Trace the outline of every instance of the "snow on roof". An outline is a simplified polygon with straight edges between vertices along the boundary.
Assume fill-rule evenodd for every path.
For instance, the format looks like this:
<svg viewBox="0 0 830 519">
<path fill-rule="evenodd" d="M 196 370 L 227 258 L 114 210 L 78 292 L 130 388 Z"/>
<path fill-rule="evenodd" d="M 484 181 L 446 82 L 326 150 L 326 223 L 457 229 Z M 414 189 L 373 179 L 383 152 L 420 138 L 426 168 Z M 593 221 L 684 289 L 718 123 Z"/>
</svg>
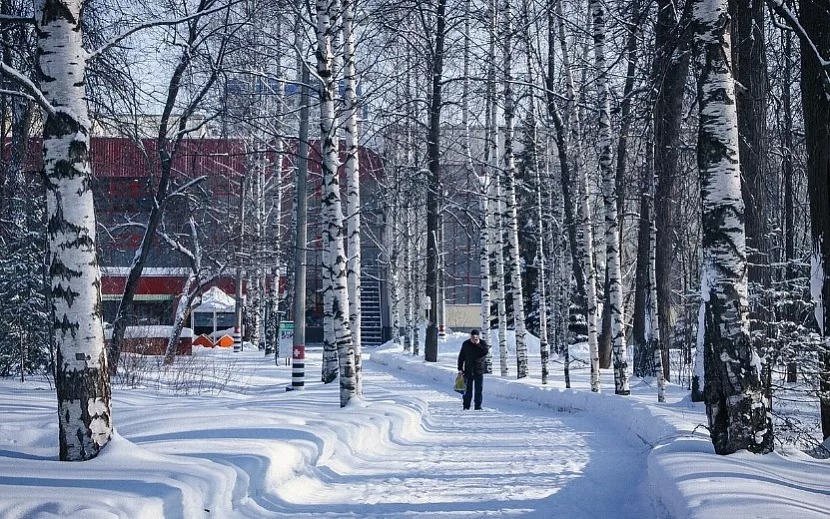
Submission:
<svg viewBox="0 0 830 519">
<path fill-rule="evenodd" d="M 220 313 L 235 312 L 236 300 L 219 288 L 214 286 L 201 295 L 201 303 L 193 308 L 192 312 L 211 313 L 216 312 Z"/>
</svg>

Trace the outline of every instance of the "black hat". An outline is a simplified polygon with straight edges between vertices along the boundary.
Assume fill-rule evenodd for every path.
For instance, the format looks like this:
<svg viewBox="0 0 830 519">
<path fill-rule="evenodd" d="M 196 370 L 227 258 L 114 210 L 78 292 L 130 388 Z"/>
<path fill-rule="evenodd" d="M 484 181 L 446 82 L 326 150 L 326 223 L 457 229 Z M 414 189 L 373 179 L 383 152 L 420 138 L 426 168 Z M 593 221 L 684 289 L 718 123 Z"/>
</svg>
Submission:
<svg viewBox="0 0 830 519">
<path fill-rule="evenodd" d="M 472 329 L 470 333 L 470 335 L 473 335 L 478 336 L 479 334 L 479 330 L 477 329 Z"/>
</svg>

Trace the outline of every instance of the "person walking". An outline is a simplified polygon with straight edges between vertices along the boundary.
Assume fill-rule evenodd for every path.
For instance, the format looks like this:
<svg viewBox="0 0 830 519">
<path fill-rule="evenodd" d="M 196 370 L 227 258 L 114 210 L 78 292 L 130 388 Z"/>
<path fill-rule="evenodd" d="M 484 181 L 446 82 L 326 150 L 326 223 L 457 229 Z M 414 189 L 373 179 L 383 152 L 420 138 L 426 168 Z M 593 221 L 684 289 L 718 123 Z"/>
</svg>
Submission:
<svg viewBox="0 0 830 519">
<path fill-rule="evenodd" d="M 463 396 L 463 409 L 468 410 L 470 409 L 471 402 L 473 402 L 476 410 L 482 409 L 482 390 L 483 376 L 486 370 L 486 357 L 489 350 L 489 345 L 479 335 L 479 330 L 473 329 L 470 333 L 470 338 L 463 342 L 459 353 L 457 366 L 459 373 L 463 373 L 466 386 L 466 390 Z"/>
</svg>

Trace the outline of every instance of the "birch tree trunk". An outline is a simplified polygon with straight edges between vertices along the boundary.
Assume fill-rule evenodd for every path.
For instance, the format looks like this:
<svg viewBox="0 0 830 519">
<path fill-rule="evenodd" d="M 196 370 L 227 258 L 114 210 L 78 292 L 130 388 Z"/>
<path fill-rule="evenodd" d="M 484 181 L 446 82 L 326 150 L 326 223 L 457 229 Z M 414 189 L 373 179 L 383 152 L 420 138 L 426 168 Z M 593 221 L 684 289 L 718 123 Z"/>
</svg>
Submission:
<svg viewBox="0 0 830 519">
<path fill-rule="evenodd" d="M 267 299 L 268 317 L 266 321 L 265 333 L 266 353 L 274 352 L 275 362 L 279 362 L 279 329 L 280 315 L 279 311 L 280 295 L 280 280 L 283 264 L 282 235 L 282 212 L 283 208 L 282 193 L 283 183 L 285 146 L 282 137 L 282 120 L 284 116 L 283 104 L 285 99 L 285 83 L 282 79 L 282 67 L 278 60 L 277 69 L 277 74 L 279 78 L 275 112 L 274 135 L 274 161 L 272 169 L 271 193 L 272 191 L 271 224 L 273 230 L 272 234 L 275 238 L 270 245 L 271 253 L 271 276 Z M 296 323 L 295 327 L 304 326 L 304 323 Z"/>
<path fill-rule="evenodd" d="M 486 109 L 486 126 L 485 158 L 489 187 L 488 198 L 492 225 L 488 233 L 490 241 L 488 263 L 493 266 L 493 302 L 496 306 L 498 325 L 498 341 L 500 368 L 500 376 L 507 376 L 509 372 L 508 363 L 506 310 L 505 299 L 505 269 L 503 252 L 504 248 L 503 217 L 502 207 L 503 203 L 499 167 L 499 147 L 498 106 L 496 100 L 496 44 L 499 14 L 499 3 L 495 0 L 488 0 L 488 30 L 489 34 Z M 488 365 L 492 371 L 492 362 L 488 358 Z"/>
<path fill-rule="evenodd" d="M 177 352 L 182 330 L 186 319 L 189 314 L 190 307 L 195 300 L 197 293 L 195 289 L 199 285 L 197 277 L 195 272 L 191 271 L 188 276 L 179 298 L 173 321 L 173 329 L 168 340 L 162 365 L 169 366 L 174 363 Z"/>
<path fill-rule="evenodd" d="M 361 223 L 360 174 L 358 150 L 358 106 L 354 24 L 355 10 L 355 0 L 343 0 L 342 38 L 345 46 L 344 65 L 344 108 L 346 116 L 345 132 L 347 193 L 346 216 L 347 227 L 349 318 L 355 362 L 355 385 L 357 393 L 361 393 L 360 377 L 361 371 L 361 323 L 362 319 L 361 300 Z"/>
<path fill-rule="evenodd" d="M 322 267 L 326 274 L 324 289 L 324 319 L 328 333 L 324 338 L 324 350 L 335 353 L 337 357 L 324 359 L 323 374 L 324 382 L 332 382 L 337 375 L 339 362 L 340 388 L 340 403 L 343 408 L 356 393 L 354 352 L 348 315 L 347 263 L 344 243 L 343 220 L 338 173 L 338 153 L 337 149 L 334 98 L 336 90 L 336 83 L 333 73 L 332 39 L 333 33 L 332 21 L 335 17 L 335 2 L 331 0 L 318 0 L 316 4 L 317 24 L 317 70 L 322 83 L 320 90 L 320 118 L 324 213 L 322 238 L 325 251 Z"/>
<path fill-rule="evenodd" d="M 509 375 L 507 339 L 507 324 L 505 295 L 505 265 L 503 252 L 504 248 L 504 234 L 503 230 L 504 218 L 501 184 L 498 173 L 494 171 L 494 175 L 490 180 L 493 192 L 491 196 L 495 203 L 495 207 L 493 211 L 493 232 L 494 236 L 492 248 L 493 259 L 495 266 L 495 297 L 497 306 L 500 371 L 501 376 L 505 377 Z"/>
<path fill-rule="evenodd" d="M 704 318 L 703 337 L 705 377 L 705 398 L 710 434 L 717 454 L 728 454 L 743 449 L 758 453 L 770 452 L 773 448 L 773 433 L 769 405 L 762 389 L 760 380 L 761 360 L 750 344 L 747 299 L 747 267 L 744 225 L 744 208 L 741 196 L 740 166 L 734 84 L 731 70 L 729 24 L 726 0 L 695 0 L 693 15 L 697 25 L 696 40 L 700 65 L 698 84 L 699 113 L 698 156 L 701 183 L 703 248 L 702 299 Z"/>
<path fill-rule="evenodd" d="M 648 199 L 649 228 L 648 277 L 647 300 L 647 309 L 646 314 L 649 325 L 646 337 L 649 351 L 653 357 L 654 372 L 657 378 L 658 402 L 665 402 L 666 379 L 663 364 L 664 355 L 660 338 L 659 315 L 657 304 L 656 269 L 656 223 L 654 217 L 653 196 L 654 190 L 652 174 L 651 195 Z"/>
<path fill-rule="evenodd" d="M 536 260 L 539 273 L 537 277 L 539 300 L 539 329 L 540 347 L 541 381 L 543 385 L 548 383 L 548 363 L 550 354 L 548 340 L 548 309 L 547 304 L 548 300 L 546 287 L 547 283 L 547 271 L 546 266 L 547 262 L 544 217 L 544 209 L 542 195 L 542 176 L 535 153 L 533 159 L 533 169 L 535 174 L 537 187 L 536 212 L 536 217 L 538 229 L 537 241 L 537 253 Z M 531 139 L 535 141 L 536 137 L 535 124 L 535 100 L 532 99 L 529 115 L 532 135 Z"/>
<path fill-rule="evenodd" d="M 579 308 L 583 306 L 585 291 L 585 281 L 580 258 L 578 257 L 577 218 L 576 200 L 578 189 L 575 174 L 571 169 L 571 156 L 569 129 L 575 101 L 568 48 L 562 23 L 562 11 L 561 0 L 548 0 L 546 8 L 548 20 L 547 46 L 548 44 L 546 83 L 546 101 L 548 116 L 554 127 L 560 170 L 559 177 L 562 196 L 562 208 L 567 239 L 571 256 L 570 262 L 576 287 L 576 295 L 580 300 Z M 563 73 L 565 77 L 568 91 L 565 109 L 560 112 L 557 103 L 555 76 L 555 65 L 559 58 L 554 51 L 558 42 L 560 47 Z"/>
<path fill-rule="evenodd" d="M 489 214 L 490 206 L 488 198 L 489 194 L 489 183 L 486 168 L 481 174 L 476 170 L 473 160 L 471 145 L 471 135 L 469 117 L 470 85 L 470 72 L 471 0 L 465 0 L 464 39 L 463 55 L 464 53 L 462 88 L 462 124 L 465 133 L 462 143 L 468 173 L 471 178 L 475 178 L 477 183 L 480 215 L 479 228 L 479 259 L 481 303 L 480 308 L 480 325 L 481 335 L 490 343 L 490 328 L 491 298 L 490 285 L 491 281 L 489 256 L 490 252 L 490 233 L 491 219 Z M 492 373 L 492 353 L 488 349 L 487 364 L 487 372 Z M 492 107 L 488 101 L 487 110 Z"/>
<path fill-rule="evenodd" d="M 410 219 L 410 210 L 403 213 L 404 241 L 403 251 L 404 289 L 404 322 L 405 326 L 404 335 L 404 351 L 408 352 L 412 351 L 416 354 L 414 350 L 415 346 L 413 339 L 414 327 L 413 323 L 414 319 L 413 310 L 414 303 L 413 286 L 413 270 L 412 249 Z"/>
<path fill-rule="evenodd" d="M 579 208 L 579 215 L 582 233 L 581 256 L 585 276 L 587 307 L 587 313 L 586 317 L 590 360 L 590 384 L 592 392 L 599 392 L 600 388 L 598 345 L 597 314 L 596 277 L 593 258 L 593 236 L 591 220 L 590 196 L 587 169 L 581 166 L 580 183 L 580 190 L 581 202 Z"/>
<path fill-rule="evenodd" d="M 597 393 L 600 389 L 600 380 L 598 348 L 596 277 L 593 256 L 593 231 L 591 221 L 590 196 L 587 171 L 585 167 L 580 141 L 581 125 L 576 92 L 567 54 L 567 49 L 562 12 L 561 0 L 558 0 L 556 6 L 559 42 L 563 52 L 563 67 L 566 80 L 567 98 L 566 112 L 570 114 L 567 126 L 568 168 L 572 177 L 578 179 L 578 185 L 580 202 L 577 217 L 582 235 L 582 240 L 578 247 L 578 252 L 575 256 L 581 264 L 584 277 L 584 287 L 586 299 L 586 317 L 591 373 L 591 390 Z"/>
<path fill-rule="evenodd" d="M 47 0 L 36 3 L 37 67 L 41 92 L 50 106 L 43 126 L 43 155 L 48 221 L 48 260 L 51 277 L 50 294 L 56 350 L 56 387 L 59 423 L 59 456 L 61 461 L 82 461 L 95 458 L 110 440 L 112 435 L 111 392 L 101 313 L 101 277 L 96 255 L 96 234 L 89 151 L 90 133 L 85 83 L 86 53 L 82 46 L 83 31 L 81 23 L 83 0 Z"/>
<path fill-rule="evenodd" d="M 250 340 L 253 345 L 260 349 L 264 349 L 263 317 L 264 301 L 264 274 L 263 270 L 264 256 L 265 201 L 265 164 L 260 149 L 264 144 L 261 138 L 253 139 L 255 152 L 254 159 L 254 170 L 252 191 L 253 201 L 253 232 L 251 237 L 252 245 L 251 255 L 253 262 L 252 268 L 250 273 L 252 277 L 249 287 L 250 297 L 249 315 L 251 323 Z M 258 116 L 258 109 L 254 113 Z"/>
<path fill-rule="evenodd" d="M 605 44 L 606 33 L 604 4 L 599 0 L 590 0 L 593 23 L 593 39 L 599 110 L 598 143 L 599 153 L 599 164 L 602 175 L 605 219 L 606 264 L 608 284 L 606 303 L 610 308 L 610 331 L 613 348 L 613 358 L 615 394 L 630 395 L 628 381 L 628 363 L 624 324 L 624 314 L 620 260 L 616 180 L 612 165 L 609 87 L 606 75 Z"/>
<path fill-rule="evenodd" d="M 502 10 L 503 74 L 504 117 L 505 121 L 504 154 L 504 165 L 503 176 L 505 209 L 502 224 L 507 232 L 507 259 L 511 289 L 516 346 L 517 380 L 527 376 L 527 353 L 524 306 L 519 247 L 516 187 L 516 169 L 513 145 L 515 131 L 514 126 L 515 111 L 513 94 L 512 61 L 514 59 L 512 45 L 513 36 L 512 17 L 512 7 L 509 0 L 505 0 Z"/>
<path fill-rule="evenodd" d="M 529 89 L 529 107 L 526 118 L 527 136 L 526 152 L 528 172 L 527 177 L 533 177 L 535 182 L 536 198 L 535 218 L 536 222 L 536 254 L 535 261 L 537 270 L 536 283 L 536 292 L 538 296 L 538 313 L 540 348 L 541 380 L 543 384 L 547 384 L 549 375 L 548 366 L 550 352 L 548 340 L 548 324 L 549 320 L 547 286 L 549 280 L 547 270 L 548 259 L 546 254 L 548 238 L 546 231 L 546 206 L 542 194 L 543 190 L 549 192 L 548 186 L 543 183 L 543 177 L 539 161 L 539 142 L 537 130 L 537 101 L 533 84 Z M 536 76 L 533 63 L 532 49 L 531 24 L 525 23 L 521 34 L 526 50 L 526 67 L 530 77 Z M 531 20 L 530 1 L 522 0 L 522 20 Z M 549 234 L 556 240 L 558 235 Z"/>
<path fill-rule="evenodd" d="M 202 256 L 196 224 L 191 213 L 188 223 L 192 245 L 192 250 L 179 250 L 188 257 L 191 269 L 180 296 L 173 322 L 173 329 L 168 339 L 163 364 L 168 366 L 173 364 L 177 352 L 182 330 L 186 319 L 190 314 L 192 305 L 200 290 L 200 276 L 202 265 Z M 173 243 L 174 249 L 179 244 Z"/>
<path fill-rule="evenodd" d="M 645 232 L 645 254 L 638 250 L 638 261 L 644 261 L 643 268 L 646 272 L 643 299 L 643 347 L 645 360 L 644 364 L 651 368 L 641 376 L 649 375 L 657 377 L 658 402 L 664 402 L 666 382 L 665 371 L 663 367 L 664 353 L 662 349 L 663 344 L 660 337 L 657 283 L 656 281 L 657 227 L 654 208 L 654 201 L 656 189 L 656 176 L 653 171 L 655 146 L 651 138 L 648 165 L 643 181 L 643 191 L 641 207 L 644 214 L 641 218 L 640 230 L 642 239 Z M 641 272 L 638 264 L 638 278 Z"/>
</svg>

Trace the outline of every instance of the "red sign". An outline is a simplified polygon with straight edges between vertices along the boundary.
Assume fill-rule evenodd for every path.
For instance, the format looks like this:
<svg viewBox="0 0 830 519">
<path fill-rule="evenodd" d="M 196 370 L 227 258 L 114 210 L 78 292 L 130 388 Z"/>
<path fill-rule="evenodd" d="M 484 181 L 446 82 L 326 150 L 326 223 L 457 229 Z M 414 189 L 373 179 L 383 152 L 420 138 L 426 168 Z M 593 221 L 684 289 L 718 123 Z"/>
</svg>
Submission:
<svg viewBox="0 0 830 519">
<path fill-rule="evenodd" d="M 293 360 L 304 360 L 305 356 L 305 347 L 302 345 L 298 345 L 293 347 L 293 352 L 292 356 Z"/>
</svg>

